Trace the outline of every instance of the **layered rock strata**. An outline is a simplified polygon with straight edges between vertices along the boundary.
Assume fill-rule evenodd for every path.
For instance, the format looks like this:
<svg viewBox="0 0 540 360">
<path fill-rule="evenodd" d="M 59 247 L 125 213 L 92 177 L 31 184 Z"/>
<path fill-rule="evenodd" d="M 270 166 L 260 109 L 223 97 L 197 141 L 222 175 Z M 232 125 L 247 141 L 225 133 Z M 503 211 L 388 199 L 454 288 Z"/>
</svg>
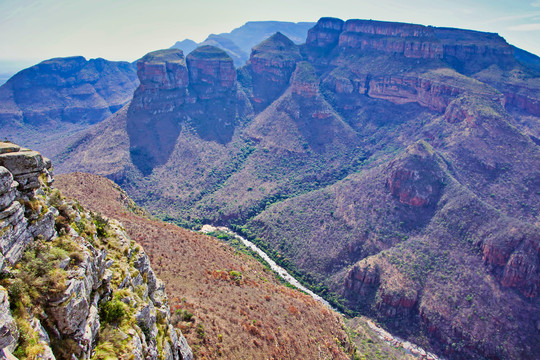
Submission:
<svg viewBox="0 0 540 360">
<path fill-rule="evenodd" d="M 506 66 L 513 63 L 513 49 L 504 39 L 496 34 L 465 30 L 442 28 L 412 24 L 352 19 L 345 22 L 339 19 L 331 18 L 321 18 L 317 24 L 309 31 L 306 43 L 308 48 L 329 51 L 335 48 L 342 50 L 352 49 L 365 53 L 378 52 L 402 55 L 407 58 L 426 59 L 442 59 L 463 71 L 470 72 L 477 71 L 492 64 Z"/>
<path fill-rule="evenodd" d="M 253 48 L 248 65 L 252 76 L 253 97 L 251 98 L 254 109 L 258 111 L 263 110 L 283 93 L 289 84 L 289 81 L 297 63 L 302 59 L 298 47 L 292 41 L 282 34 L 278 32 L 260 44 Z"/>
<path fill-rule="evenodd" d="M 41 201 L 35 197 L 36 191 L 40 187 L 39 176 L 48 184 L 53 183 L 50 173 L 52 169 L 50 160 L 44 158 L 37 152 L 22 148 L 14 144 L 8 143 L 0 143 L 0 229 L 0 270 L 7 264 L 13 265 L 19 260 L 26 246 L 39 236 L 46 240 L 48 240 L 55 235 L 53 212 Z"/>
<path fill-rule="evenodd" d="M 232 60 L 224 51 L 213 46 L 205 45 L 194 50 L 185 58 L 182 51 L 177 49 L 160 50 L 148 54 L 138 61 L 138 75 L 141 82 L 127 111 L 127 129 L 130 140 L 130 154 L 133 162 L 144 175 L 149 175 L 154 167 L 165 164 L 173 150 L 180 132 L 184 126 L 193 127 L 200 137 L 206 140 L 226 143 L 230 141 L 239 117 L 244 117 L 252 110 L 247 97 L 238 87 L 236 71 Z"/>
</svg>

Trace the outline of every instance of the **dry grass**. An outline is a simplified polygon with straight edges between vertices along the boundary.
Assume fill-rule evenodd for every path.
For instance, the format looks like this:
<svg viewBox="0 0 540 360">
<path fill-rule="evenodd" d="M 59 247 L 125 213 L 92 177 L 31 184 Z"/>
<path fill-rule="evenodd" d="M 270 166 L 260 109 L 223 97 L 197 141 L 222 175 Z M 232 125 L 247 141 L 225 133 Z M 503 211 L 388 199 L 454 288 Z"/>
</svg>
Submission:
<svg viewBox="0 0 540 360">
<path fill-rule="evenodd" d="M 124 205 L 123 196 L 112 182 L 104 178 L 88 174 L 75 173 L 56 176 L 56 185 L 65 195 L 77 198 L 84 207 L 121 221 L 132 238 L 142 244 L 149 255 L 154 269 L 160 278 L 166 282 L 172 310 L 183 309 L 193 314 L 191 321 L 184 321 L 178 317 L 175 325 L 182 329 L 198 359 L 346 359 L 347 336 L 340 316 L 330 311 L 307 295 L 281 285 L 260 263 L 242 253 L 235 253 L 233 249 L 214 238 L 192 232 L 170 224 L 144 218 L 127 211 Z M 232 270 L 241 274 L 240 281 Z"/>
</svg>

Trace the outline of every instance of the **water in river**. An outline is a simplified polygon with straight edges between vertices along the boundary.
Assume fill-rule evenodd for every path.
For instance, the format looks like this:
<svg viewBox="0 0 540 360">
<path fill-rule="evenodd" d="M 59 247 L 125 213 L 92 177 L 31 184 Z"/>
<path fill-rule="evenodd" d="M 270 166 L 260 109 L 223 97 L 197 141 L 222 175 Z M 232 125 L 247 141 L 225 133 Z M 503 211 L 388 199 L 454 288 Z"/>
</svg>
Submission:
<svg viewBox="0 0 540 360">
<path fill-rule="evenodd" d="M 200 231 L 206 234 L 218 231 L 222 232 L 234 237 L 243 243 L 245 246 L 254 251 L 268 263 L 271 269 L 277 273 L 289 283 L 319 301 L 333 310 L 337 311 L 325 300 L 320 296 L 314 293 L 301 284 L 298 280 L 288 273 L 285 269 L 281 267 L 262 250 L 254 244 L 226 227 L 217 227 L 210 225 L 204 225 Z M 381 339 L 398 348 L 402 348 L 409 353 L 422 359 L 433 360 L 442 360 L 442 359 L 433 354 L 428 352 L 416 345 L 392 335 L 378 326 L 373 321 L 368 320 L 369 327 L 377 333 Z"/>
</svg>

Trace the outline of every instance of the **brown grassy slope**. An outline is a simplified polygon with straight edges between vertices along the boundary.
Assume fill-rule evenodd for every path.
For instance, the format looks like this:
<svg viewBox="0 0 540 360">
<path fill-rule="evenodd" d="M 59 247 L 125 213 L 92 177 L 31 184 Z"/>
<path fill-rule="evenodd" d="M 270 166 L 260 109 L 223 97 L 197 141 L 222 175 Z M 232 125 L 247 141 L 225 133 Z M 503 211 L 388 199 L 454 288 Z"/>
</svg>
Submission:
<svg viewBox="0 0 540 360">
<path fill-rule="evenodd" d="M 430 336 L 431 345 L 454 358 L 530 358 L 539 351 L 538 312 L 538 252 L 540 233 L 538 226 L 538 174 L 540 154 L 532 141 L 510 125 L 500 106 L 477 98 L 467 97 L 455 100 L 441 118 L 424 127 L 426 133 L 440 134 L 431 146 L 421 141 L 387 163 L 352 175 L 329 187 L 274 204 L 253 219 L 247 226 L 300 269 L 337 290 L 341 286 L 351 301 L 348 305 L 365 312 L 373 312 L 385 319 L 387 326 L 429 347 L 423 332 L 413 333 L 416 325 Z M 429 202 L 421 206 L 414 206 L 410 194 L 424 194 Z M 344 282 L 342 277 L 351 269 L 346 262 L 363 259 Z M 415 173 L 415 180 L 409 184 L 400 173 Z M 465 112 L 467 120 L 459 120 L 460 112 Z M 424 155 L 419 150 L 422 143 Z"/>
<path fill-rule="evenodd" d="M 194 314 L 192 322 L 182 321 L 178 322 L 198 358 L 255 359 L 344 359 L 349 358 L 339 344 L 346 344 L 347 338 L 339 315 L 330 311 L 307 295 L 281 285 L 255 260 L 243 254 L 235 253 L 233 249 L 213 238 L 191 232 L 173 225 L 144 218 L 128 211 L 129 201 L 115 184 L 102 177 L 80 173 L 56 176 L 56 185 L 65 195 L 76 198 L 87 208 L 120 220 L 132 238 L 144 246 L 159 277 L 165 281 L 173 309 L 181 308 Z M 237 282 L 228 273 L 232 270 L 241 272 L 243 278 Z"/>
</svg>

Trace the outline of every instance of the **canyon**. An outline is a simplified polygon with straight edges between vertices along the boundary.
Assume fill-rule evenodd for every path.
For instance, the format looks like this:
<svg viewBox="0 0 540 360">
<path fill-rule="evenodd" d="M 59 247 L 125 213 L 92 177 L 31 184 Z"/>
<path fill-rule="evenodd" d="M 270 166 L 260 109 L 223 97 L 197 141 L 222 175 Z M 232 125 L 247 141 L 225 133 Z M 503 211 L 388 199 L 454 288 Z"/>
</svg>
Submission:
<svg viewBox="0 0 540 360">
<path fill-rule="evenodd" d="M 540 231 L 537 224 L 540 183 L 539 120 L 540 72 L 498 34 L 456 29 L 369 20 L 322 18 L 308 31 L 305 43 L 299 45 L 279 31 L 253 48 L 246 65 L 235 69 L 235 60 L 223 50 L 206 44 L 185 55 L 180 49 L 166 49 L 149 53 L 136 62 L 139 85 L 129 103 L 105 120 L 72 136 L 52 157 L 58 172 L 82 171 L 106 176 L 124 189 L 137 203 L 159 218 L 195 230 L 205 225 L 228 226 L 257 245 L 308 287 L 345 313 L 372 317 L 392 332 L 444 357 L 459 359 L 534 358 L 539 351 Z"/>
</svg>

